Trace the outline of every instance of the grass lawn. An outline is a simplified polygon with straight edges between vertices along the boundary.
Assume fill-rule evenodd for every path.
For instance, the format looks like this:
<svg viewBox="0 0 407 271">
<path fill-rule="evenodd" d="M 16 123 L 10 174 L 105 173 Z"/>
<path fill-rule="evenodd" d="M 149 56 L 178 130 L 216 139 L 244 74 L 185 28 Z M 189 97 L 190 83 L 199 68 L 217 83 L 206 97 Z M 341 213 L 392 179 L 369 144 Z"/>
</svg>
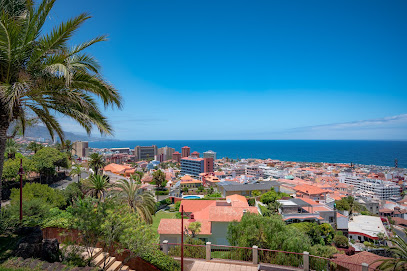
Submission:
<svg viewBox="0 0 407 271">
<path fill-rule="evenodd" d="M 172 212 L 158 211 L 153 217 L 153 221 L 152 228 L 157 235 L 158 237 L 158 235 L 157 231 L 160 223 L 160 220 L 164 218 L 170 218 L 168 219 L 176 218 L 176 212 Z"/>
</svg>

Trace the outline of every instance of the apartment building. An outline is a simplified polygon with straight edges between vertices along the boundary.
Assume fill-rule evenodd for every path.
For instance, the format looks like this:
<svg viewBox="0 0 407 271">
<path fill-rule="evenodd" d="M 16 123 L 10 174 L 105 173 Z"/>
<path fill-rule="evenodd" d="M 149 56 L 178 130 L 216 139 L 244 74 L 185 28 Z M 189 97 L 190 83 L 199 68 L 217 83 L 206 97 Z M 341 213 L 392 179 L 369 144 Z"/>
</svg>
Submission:
<svg viewBox="0 0 407 271">
<path fill-rule="evenodd" d="M 245 171 L 246 175 L 250 175 L 254 176 L 258 178 L 263 178 L 264 176 L 263 170 L 257 165 L 252 165 L 254 166 L 246 166 L 246 170 Z"/>
<path fill-rule="evenodd" d="M 175 153 L 175 149 L 167 146 L 165 147 L 159 148 L 157 151 L 157 155 L 159 159 L 158 159 L 160 162 L 165 161 L 173 158 L 173 153 Z"/>
<path fill-rule="evenodd" d="M 176 153 L 175 151 L 172 155 L 172 160 L 174 160 L 178 162 L 179 164 L 181 161 L 181 153 L 180 153 L 176 151 Z"/>
<path fill-rule="evenodd" d="M 181 159 L 181 172 L 182 176 L 187 174 L 192 176 L 199 177 L 199 173 L 213 172 L 213 159 L 211 158 L 201 158 L 189 157 L 185 157 Z"/>
<path fill-rule="evenodd" d="M 157 154 L 157 146 L 155 145 L 151 145 L 153 146 L 136 146 L 134 151 L 135 159 L 136 161 L 145 160 L 154 159 Z"/>
<path fill-rule="evenodd" d="M 187 157 L 191 156 L 190 155 L 190 147 L 186 146 L 182 147 L 181 150 L 182 158 Z"/>
<path fill-rule="evenodd" d="M 88 142 L 86 141 L 77 141 L 73 143 L 73 147 L 71 152 L 72 154 L 72 155 L 80 157 L 86 157 L 88 146 Z"/>
<path fill-rule="evenodd" d="M 215 152 L 211 150 L 207 151 L 203 153 L 203 158 L 212 158 L 212 159 L 216 160 L 216 152 Z"/>
<path fill-rule="evenodd" d="M 339 177 L 340 182 L 343 183 L 353 185 L 360 194 L 365 197 L 377 198 L 381 200 L 385 200 L 394 197 L 400 197 L 401 190 L 400 186 L 388 181 L 386 181 L 379 179 L 375 179 L 363 178 L 359 176 L 355 175 L 347 174 L 340 174 Z"/>
</svg>

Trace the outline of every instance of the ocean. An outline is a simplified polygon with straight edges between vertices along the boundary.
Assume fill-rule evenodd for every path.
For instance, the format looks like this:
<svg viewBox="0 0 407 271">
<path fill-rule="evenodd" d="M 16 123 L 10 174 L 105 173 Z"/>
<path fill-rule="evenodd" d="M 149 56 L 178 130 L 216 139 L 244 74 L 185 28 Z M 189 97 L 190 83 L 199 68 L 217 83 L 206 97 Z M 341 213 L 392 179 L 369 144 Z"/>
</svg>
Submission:
<svg viewBox="0 0 407 271">
<path fill-rule="evenodd" d="M 370 165 L 393 166 L 397 158 L 399 167 L 407 168 L 407 141 L 374 141 L 352 140 L 142 140 L 134 141 L 105 141 L 89 142 L 89 147 L 98 148 L 103 148 L 126 147 L 133 148 L 138 145 L 142 146 L 157 145 L 157 147 L 169 146 L 180 152 L 183 146 L 190 146 L 191 152 L 195 151 L 202 153 L 208 150 L 214 150 L 217 154 L 217 158 L 227 157 L 235 159 L 238 158 L 257 158 L 264 159 L 268 158 L 286 161 L 311 162 L 354 163 Z"/>
</svg>

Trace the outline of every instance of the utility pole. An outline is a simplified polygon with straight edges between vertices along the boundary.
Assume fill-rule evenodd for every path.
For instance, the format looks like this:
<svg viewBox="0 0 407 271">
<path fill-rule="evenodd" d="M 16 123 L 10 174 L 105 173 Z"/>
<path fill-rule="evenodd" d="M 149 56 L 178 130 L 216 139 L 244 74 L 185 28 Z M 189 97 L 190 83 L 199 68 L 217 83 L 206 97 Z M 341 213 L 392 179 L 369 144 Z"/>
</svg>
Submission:
<svg viewBox="0 0 407 271">
<path fill-rule="evenodd" d="M 22 159 L 20 159 L 20 166 L 19 173 L 18 173 L 20 176 L 20 224 L 22 224 L 23 213 L 22 208 L 22 197 L 23 181 L 23 176 L 24 172 L 23 170 Z"/>
<path fill-rule="evenodd" d="M 336 203 L 334 203 L 334 221 L 335 231 L 337 231 L 337 212 Z"/>
<path fill-rule="evenodd" d="M 183 252 L 183 213 L 184 213 L 183 209 L 183 205 L 181 205 L 181 271 L 183 271 L 184 263 L 183 255 L 184 257 Z"/>
</svg>

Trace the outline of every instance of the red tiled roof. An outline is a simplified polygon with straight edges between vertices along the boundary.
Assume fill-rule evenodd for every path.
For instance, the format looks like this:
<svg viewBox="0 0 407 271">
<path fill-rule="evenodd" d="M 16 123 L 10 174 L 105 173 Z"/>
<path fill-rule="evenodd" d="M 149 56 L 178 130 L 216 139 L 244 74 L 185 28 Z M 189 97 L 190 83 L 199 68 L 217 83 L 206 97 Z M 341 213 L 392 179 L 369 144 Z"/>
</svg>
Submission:
<svg viewBox="0 0 407 271">
<path fill-rule="evenodd" d="M 181 230 L 181 219 L 161 219 L 158 229 L 158 233 L 161 234 L 180 234 Z M 211 224 L 209 221 L 199 220 L 201 224 L 201 230 L 199 234 L 202 235 L 211 235 Z M 184 227 L 189 227 L 187 226 L 191 223 L 188 219 L 184 219 Z"/>
<path fill-rule="evenodd" d="M 328 193 L 328 191 L 321 189 L 315 186 L 311 185 L 303 184 L 305 185 L 298 185 L 293 189 L 295 190 L 302 193 L 312 195 L 316 195 Z"/>
<path fill-rule="evenodd" d="M 361 264 L 364 263 L 368 264 L 370 269 L 372 270 L 378 267 L 381 263 L 382 262 L 374 262 L 381 259 L 390 259 L 385 257 L 384 257 L 365 251 L 364 251 L 351 256 L 348 256 L 344 254 L 336 254 L 333 256 L 337 259 L 333 259 L 333 262 L 337 263 L 337 264 L 350 270 L 362 270 Z"/>
<path fill-rule="evenodd" d="M 188 213 L 192 212 L 194 213 L 202 210 L 212 205 L 216 205 L 216 200 L 182 200 L 181 203 L 182 206 L 183 205 L 184 212 L 188 212 Z M 181 205 L 180 207 L 179 211 L 181 211 Z"/>
</svg>

